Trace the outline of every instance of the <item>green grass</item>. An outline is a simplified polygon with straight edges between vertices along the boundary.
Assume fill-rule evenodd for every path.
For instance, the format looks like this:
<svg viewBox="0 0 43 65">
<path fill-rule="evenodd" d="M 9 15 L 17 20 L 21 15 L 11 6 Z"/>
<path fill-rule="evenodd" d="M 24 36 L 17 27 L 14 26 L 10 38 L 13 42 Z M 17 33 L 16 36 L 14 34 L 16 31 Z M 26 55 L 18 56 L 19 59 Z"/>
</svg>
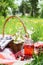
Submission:
<svg viewBox="0 0 43 65">
<path fill-rule="evenodd" d="M 32 26 L 33 28 L 34 33 L 31 35 L 31 36 L 34 41 L 34 42 L 39 41 L 37 40 L 43 41 L 43 19 L 39 18 L 35 18 L 23 17 L 24 22 L 28 30 L 32 30 Z"/>
<path fill-rule="evenodd" d="M 32 18 L 26 17 L 22 17 L 23 20 L 27 28 L 27 29 L 31 29 L 31 27 L 35 27 L 37 23 L 43 23 L 43 19 L 39 18 Z"/>
<path fill-rule="evenodd" d="M 37 33 L 39 33 L 39 36 L 42 36 L 43 37 L 43 19 L 40 18 L 30 18 L 30 17 L 26 17 L 26 16 L 24 16 L 20 18 L 22 19 L 26 27 L 27 30 L 31 30 L 32 29 L 32 26 Z M 18 19 L 11 19 L 7 22 L 7 24 L 6 24 L 5 33 L 7 33 L 7 34 L 13 34 L 16 33 L 19 30 L 20 27 L 22 27 L 23 30 L 22 31 L 24 31 L 22 24 L 20 22 Z M 2 34 L 2 31 L 4 31 L 2 30 L 3 29 L 3 25 L 5 21 L 4 17 L 0 17 L 0 34 Z M 37 37 L 38 34 L 35 33 Z M 40 35 L 41 33 L 42 35 Z M 39 31 L 38 30 L 39 30 Z M 38 31 L 38 32 L 37 31 Z M 40 32 L 40 33 L 39 32 Z"/>
</svg>

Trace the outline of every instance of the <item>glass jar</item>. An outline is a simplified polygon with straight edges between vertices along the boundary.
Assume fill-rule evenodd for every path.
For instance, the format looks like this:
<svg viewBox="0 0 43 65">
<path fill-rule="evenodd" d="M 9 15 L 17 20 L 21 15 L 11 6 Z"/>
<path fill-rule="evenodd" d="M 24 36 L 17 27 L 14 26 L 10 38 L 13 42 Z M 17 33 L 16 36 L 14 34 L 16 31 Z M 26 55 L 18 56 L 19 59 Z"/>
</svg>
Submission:
<svg viewBox="0 0 43 65">
<path fill-rule="evenodd" d="M 33 40 L 29 39 L 28 37 L 26 40 L 25 38 L 24 47 L 24 55 L 28 56 L 32 56 L 34 52 L 34 47 Z"/>
</svg>

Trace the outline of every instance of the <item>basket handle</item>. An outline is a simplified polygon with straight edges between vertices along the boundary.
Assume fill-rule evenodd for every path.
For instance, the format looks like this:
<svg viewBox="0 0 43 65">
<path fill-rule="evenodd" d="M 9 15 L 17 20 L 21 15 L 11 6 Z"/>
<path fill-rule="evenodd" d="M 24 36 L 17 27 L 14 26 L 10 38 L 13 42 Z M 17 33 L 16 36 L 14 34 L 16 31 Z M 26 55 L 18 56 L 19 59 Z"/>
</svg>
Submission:
<svg viewBox="0 0 43 65">
<path fill-rule="evenodd" d="M 5 22 L 3 26 L 3 30 L 2 33 L 4 38 L 4 34 L 6 23 L 7 23 L 9 19 L 14 18 L 20 19 L 19 20 L 22 24 L 24 28 L 24 30 L 26 34 L 27 37 L 29 37 L 28 33 L 25 26 L 23 22 L 20 18 L 21 17 L 15 16 L 12 16 L 8 17 L 5 21 Z"/>
</svg>

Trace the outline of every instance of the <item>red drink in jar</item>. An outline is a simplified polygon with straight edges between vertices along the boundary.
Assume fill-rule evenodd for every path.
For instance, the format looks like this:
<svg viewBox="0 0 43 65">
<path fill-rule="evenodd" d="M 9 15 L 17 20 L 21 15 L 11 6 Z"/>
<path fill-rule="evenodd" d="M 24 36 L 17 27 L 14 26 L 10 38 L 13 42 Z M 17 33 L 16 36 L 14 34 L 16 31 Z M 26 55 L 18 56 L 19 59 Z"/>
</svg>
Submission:
<svg viewBox="0 0 43 65">
<path fill-rule="evenodd" d="M 27 55 L 32 56 L 34 51 L 34 45 L 24 45 L 24 55 Z"/>
<path fill-rule="evenodd" d="M 34 44 L 30 42 L 30 39 L 27 44 L 27 41 L 24 45 L 24 55 L 31 56 L 33 55 L 34 51 Z"/>
</svg>

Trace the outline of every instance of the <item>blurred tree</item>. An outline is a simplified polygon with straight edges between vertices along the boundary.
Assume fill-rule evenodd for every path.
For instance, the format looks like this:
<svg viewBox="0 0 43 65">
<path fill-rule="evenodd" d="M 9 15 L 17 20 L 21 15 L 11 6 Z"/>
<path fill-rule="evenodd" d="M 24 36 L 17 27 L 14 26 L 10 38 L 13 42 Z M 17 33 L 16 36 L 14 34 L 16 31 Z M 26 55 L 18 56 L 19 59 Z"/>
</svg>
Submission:
<svg viewBox="0 0 43 65">
<path fill-rule="evenodd" d="M 42 8 L 41 14 L 41 18 L 43 18 L 43 10 Z"/>
<path fill-rule="evenodd" d="M 31 16 L 33 17 L 37 17 L 39 13 L 38 14 L 39 8 L 37 7 L 38 5 L 38 0 L 29 0 L 29 1 L 31 5 Z"/>
<path fill-rule="evenodd" d="M 31 9 L 31 5 L 29 1 L 30 0 L 26 0 L 26 5 L 25 3 L 26 9 L 26 13 L 30 13 Z"/>
<path fill-rule="evenodd" d="M 43 18 L 43 4 L 41 4 L 41 18 Z"/>
<path fill-rule="evenodd" d="M 2 0 L 0 0 L 0 15 L 4 15 L 2 16 L 6 17 L 6 14 L 8 10 L 7 11 L 8 4 L 9 3 L 7 3 Z"/>
<path fill-rule="evenodd" d="M 2 16 L 6 17 L 8 11 L 8 7 L 12 8 L 11 9 L 11 10 L 15 7 L 16 9 L 14 2 L 14 0 L 0 0 L 0 15 L 4 15 Z"/>
<path fill-rule="evenodd" d="M 30 2 L 29 4 L 28 0 L 22 0 L 22 2 L 19 8 L 19 9 L 23 16 L 24 15 L 26 14 L 24 13 L 29 13 L 31 8 L 30 7 Z"/>
<path fill-rule="evenodd" d="M 25 8 L 25 2 L 26 1 L 22 0 L 22 2 L 20 6 L 20 13 L 21 11 L 22 15 L 25 15 L 25 11 L 26 13 Z"/>
<path fill-rule="evenodd" d="M 18 11 L 18 5 L 16 4 L 15 3 L 12 9 L 12 14 L 15 15 Z"/>
</svg>

